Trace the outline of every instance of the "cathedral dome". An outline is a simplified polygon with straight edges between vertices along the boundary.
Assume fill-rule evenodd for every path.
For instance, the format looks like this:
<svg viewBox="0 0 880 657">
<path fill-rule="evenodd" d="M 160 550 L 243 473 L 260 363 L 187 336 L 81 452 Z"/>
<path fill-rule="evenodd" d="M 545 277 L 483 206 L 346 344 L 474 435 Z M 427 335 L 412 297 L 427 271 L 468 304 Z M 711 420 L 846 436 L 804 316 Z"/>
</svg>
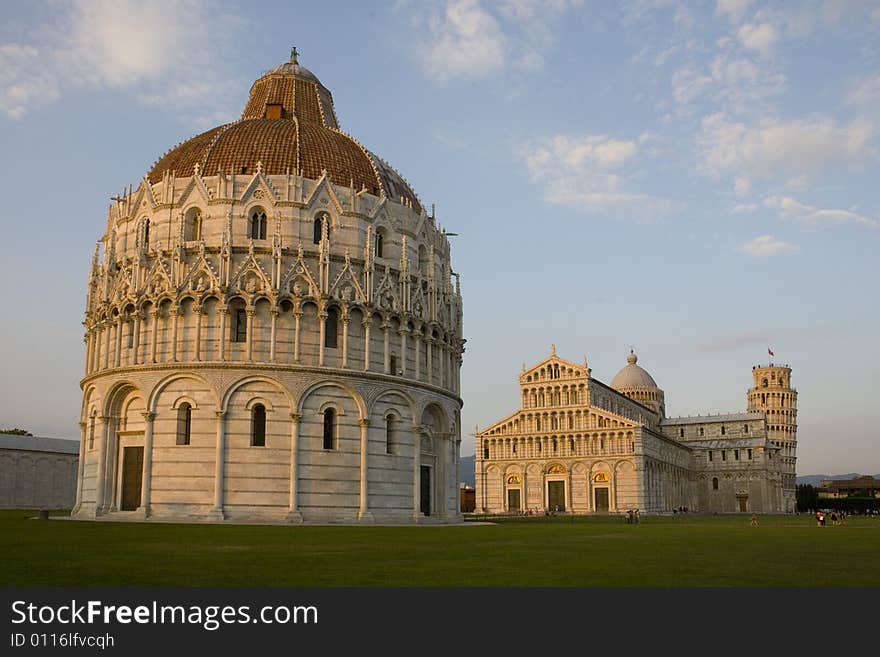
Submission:
<svg viewBox="0 0 880 657">
<path fill-rule="evenodd" d="M 631 351 L 627 358 L 628 365 L 620 370 L 611 382 L 611 387 L 615 389 L 620 390 L 635 388 L 658 388 L 657 384 L 648 372 L 636 364 L 638 359 L 635 353 Z"/>
<path fill-rule="evenodd" d="M 313 180 L 319 179 L 325 170 L 331 182 L 343 186 L 354 185 L 355 189 L 410 205 L 418 213 L 423 209 L 414 191 L 392 167 L 339 128 L 331 94 L 312 72 L 300 65 L 294 50 L 289 61 L 269 70 L 253 83 L 240 120 L 213 128 L 172 148 L 155 163 L 147 175 L 151 183 L 159 182 L 168 171 L 177 176 L 191 175 L 197 164 L 202 175 L 213 175 L 217 173 L 253 175 L 259 169 L 267 175 L 297 174 Z"/>
</svg>

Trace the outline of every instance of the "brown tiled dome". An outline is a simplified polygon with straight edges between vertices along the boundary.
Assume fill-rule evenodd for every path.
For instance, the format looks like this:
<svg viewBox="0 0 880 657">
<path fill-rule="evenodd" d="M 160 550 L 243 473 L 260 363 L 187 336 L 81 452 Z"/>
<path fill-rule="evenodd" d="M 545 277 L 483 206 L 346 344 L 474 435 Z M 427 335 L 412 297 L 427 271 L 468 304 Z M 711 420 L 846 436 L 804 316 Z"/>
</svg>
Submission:
<svg viewBox="0 0 880 657">
<path fill-rule="evenodd" d="M 299 65 L 292 54 L 291 61 L 271 69 L 253 83 L 241 120 L 211 129 L 180 144 L 161 157 L 150 170 L 148 177 L 152 183 L 160 181 L 166 172 L 173 171 L 178 176 L 189 176 L 197 163 L 203 175 L 214 175 L 219 169 L 226 173 L 253 174 L 261 161 L 264 174 L 271 175 L 301 172 L 307 178 L 318 179 L 324 169 L 335 184 L 347 186 L 353 181 L 357 190 L 365 188 L 369 193 L 410 202 L 418 213 L 422 209 L 416 194 L 393 168 L 339 129 L 330 93 L 311 72 Z"/>
</svg>

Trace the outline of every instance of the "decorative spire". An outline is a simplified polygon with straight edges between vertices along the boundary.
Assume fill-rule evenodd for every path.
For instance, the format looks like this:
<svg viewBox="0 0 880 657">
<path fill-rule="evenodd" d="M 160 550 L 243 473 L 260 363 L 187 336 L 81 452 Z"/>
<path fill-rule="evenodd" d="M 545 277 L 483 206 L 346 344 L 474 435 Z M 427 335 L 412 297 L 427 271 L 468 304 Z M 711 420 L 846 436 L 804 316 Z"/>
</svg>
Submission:
<svg viewBox="0 0 880 657">
<path fill-rule="evenodd" d="M 550 350 L 550 355 L 552 356 L 556 356 L 556 348 L 555 344 L 551 343 Z"/>
<path fill-rule="evenodd" d="M 298 54 L 296 47 L 294 46 L 291 50 L 289 63 L 294 64 L 298 64 Z"/>
</svg>

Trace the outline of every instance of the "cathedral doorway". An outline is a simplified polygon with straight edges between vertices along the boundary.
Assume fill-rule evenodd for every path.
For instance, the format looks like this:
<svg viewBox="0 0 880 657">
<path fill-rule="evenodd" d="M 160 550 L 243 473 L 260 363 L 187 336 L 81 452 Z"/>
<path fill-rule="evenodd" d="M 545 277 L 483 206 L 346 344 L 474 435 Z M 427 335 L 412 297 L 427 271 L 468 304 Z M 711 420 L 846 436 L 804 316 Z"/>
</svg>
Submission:
<svg viewBox="0 0 880 657">
<path fill-rule="evenodd" d="M 425 516 L 430 516 L 431 512 L 431 468 L 428 466 L 420 466 L 420 507 L 421 513 Z"/>
<path fill-rule="evenodd" d="M 747 501 L 748 497 L 744 495 L 738 495 L 737 497 L 739 512 L 747 512 Z"/>
<path fill-rule="evenodd" d="M 122 491 L 121 510 L 129 511 L 136 510 L 141 504 L 144 446 L 125 447 L 123 453 Z"/>
<path fill-rule="evenodd" d="M 595 511 L 598 513 L 607 513 L 609 510 L 609 489 L 605 487 L 594 489 L 595 505 Z"/>
<path fill-rule="evenodd" d="M 518 512 L 521 511 L 521 491 L 518 489 L 510 489 L 507 491 L 508 503 L 508 511 L 514 511 Z"/>
<path fill-rule="evenodd" d="M 565 481 L 547 481 L 547 489 L 548 509 L 552 511 L 565 511 Z"/>
</svg>

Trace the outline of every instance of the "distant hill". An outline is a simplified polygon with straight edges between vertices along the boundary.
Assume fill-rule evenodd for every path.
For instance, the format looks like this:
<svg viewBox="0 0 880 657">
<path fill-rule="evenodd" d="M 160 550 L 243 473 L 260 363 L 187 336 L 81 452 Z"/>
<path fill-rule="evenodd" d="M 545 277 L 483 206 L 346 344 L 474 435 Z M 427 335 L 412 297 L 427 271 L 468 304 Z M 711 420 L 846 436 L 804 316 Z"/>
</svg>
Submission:
<svg viewBox="0 0 880 657">
<path fill-rule="evenodd" d="M 471 487 L 475 486 L 475 455 L 461 457 L 459 461 L 458 480 L 459 483 L 465 483 Z"/>
<path fill-rule="evenodd" d="M 797 484 L 809 484 L 814 486 L 818 486 L 822 480 L 840 480 L 853 479 L 863 475 L 856 473 L 849 473 L 847 474 L 841 474 L 833 475 L 821 474 L 798 476 L 797 479 Z M 873 474 L 874 479 L 880 478 L 880 474 Z"/>
<path fill-rule="evenodd" d="M 459 466 L 458 479 L 459 483 L 465 483 L 470 486 L 475 486 L 475 473 L 474 469 L 475 455 L 460 457 Z M 852 479 L 861 476 L 859 473 L 849 473 L 832 475 L 822 474 L 806 475 L 797 477 L 797 484 L 809 484 L 814 486 L 818 486 L 821 480 L 831 479 L 836 480 Z M 880 479 L 880 474 L 874 474 L 873 478 Z"/>
</svg>

